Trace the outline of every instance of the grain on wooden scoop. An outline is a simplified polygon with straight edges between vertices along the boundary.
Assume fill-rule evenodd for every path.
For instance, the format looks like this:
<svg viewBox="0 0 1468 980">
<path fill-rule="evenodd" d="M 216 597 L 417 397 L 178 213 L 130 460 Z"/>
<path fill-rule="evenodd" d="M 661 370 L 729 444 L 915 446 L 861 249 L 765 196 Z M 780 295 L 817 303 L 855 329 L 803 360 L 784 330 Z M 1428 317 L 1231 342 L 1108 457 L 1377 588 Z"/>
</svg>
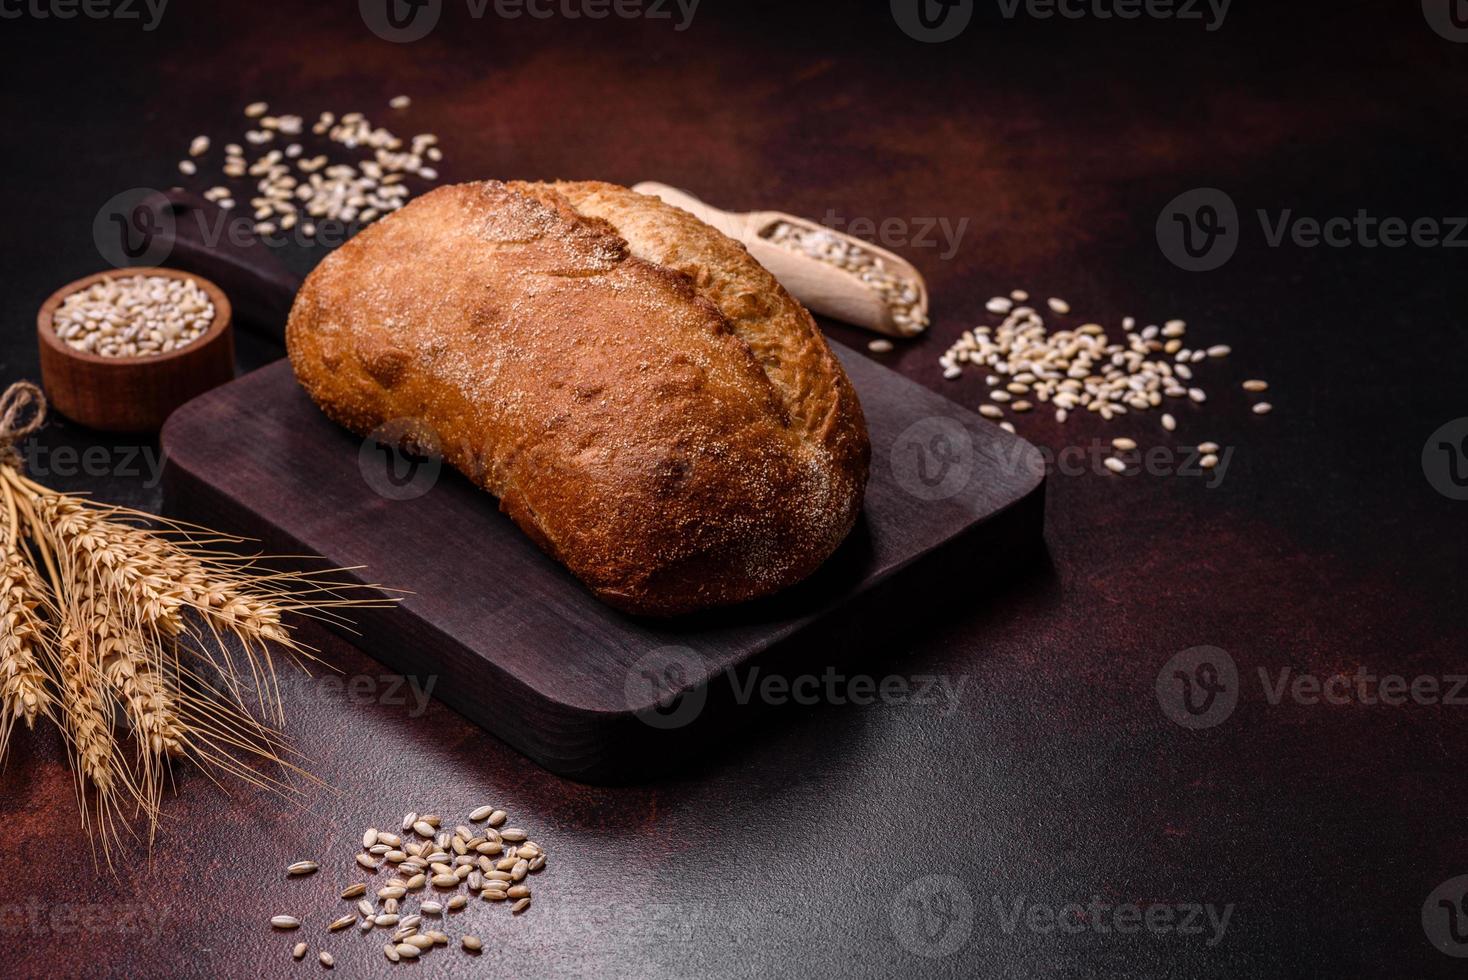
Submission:
<svg viewBox="0 0 1468 980">
<path fill-rule="evenodd" d="M 929 317 L 922 307 L 922 299 L 918 284 L 903 273 L 891 269 L 881 255 L 852 240 L 820 227 L 806 227 L 781 220 L 761 233 L 761 237 L 787 250 L 810 257 L 856 276 L 877 294 L 890 311 L 894 325 L 907 337 L 922 333 L 929 326 Z"/>
</svg>

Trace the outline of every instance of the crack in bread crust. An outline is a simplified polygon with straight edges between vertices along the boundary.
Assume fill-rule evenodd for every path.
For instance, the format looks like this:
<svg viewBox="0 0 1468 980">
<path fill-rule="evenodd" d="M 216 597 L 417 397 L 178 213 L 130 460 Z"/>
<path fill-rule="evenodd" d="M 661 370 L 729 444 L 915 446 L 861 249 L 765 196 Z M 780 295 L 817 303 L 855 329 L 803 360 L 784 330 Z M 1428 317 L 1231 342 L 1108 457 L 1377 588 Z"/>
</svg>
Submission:
<svg viewBox="0 0 1468 980">
<path fill-rule="evenodd" d="M 849 382 L 809 316 L 741 246 L 681 210 L 615 185 L 594 183 L 515 184 L 489 181 L 438 188 L 364 231 L 322 262 L 296 296 L 286 334 L 297 379 L 328 416 L 362 436 L 389 420 L 407 418 L 436 436 L 446 461 L 500 499 L 500 505 L 542 548 L 563 562 L 606 602 L 635 614 L 671 615 L 767 595 L 808 576 L 839 544 L 856 521 L 871 453 L 860 408 Z"/>
</svg>

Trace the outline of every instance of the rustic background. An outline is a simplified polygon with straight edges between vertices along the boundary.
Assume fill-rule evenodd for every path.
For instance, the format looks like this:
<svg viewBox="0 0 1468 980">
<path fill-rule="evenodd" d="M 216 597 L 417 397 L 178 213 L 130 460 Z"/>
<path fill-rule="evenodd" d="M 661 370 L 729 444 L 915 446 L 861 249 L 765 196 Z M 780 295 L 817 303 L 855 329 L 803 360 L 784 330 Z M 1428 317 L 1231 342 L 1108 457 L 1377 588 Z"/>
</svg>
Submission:
<svg viewBox="0 0 1468 980">
<path fill-rule="evenodd" d="M 280 112 L 365 111 L 401 132 L 437 131 L 447 152 L 442 177 L 661 179 L 727 208 L 778 208 L 836 221 L 898 219 L 884 239 L 925 271 L 935 298 L 933 330 L 883 360 L 971 407 L 983 396 L 982 376 L 942 382 L 935 359 L 995 294 L 1017 287 L 1067 298 L 1086 320 L 1187 318 L 1196 336 L 1236 350 L 1208 373 L 1215 399 L 1182 417 L 1179 445 L 1210 437 L 1235 450 L 1224 479 L 1052 475 L 1043 543 L 1015 553 L 979 554 L 943 603 L 910 600 L 887 610 L 883 634 L 817 654 L 850 675 L 945 675 L 963 688 L 952 704 L 816 705 L 765 712 L 693 764 L 638 785 L 597 789 L 552 778 L 444 708 L 403 705 L 387 669 L 333 640 L 324 655 L 365 693 L 306 677 L 290 680 L 291 733 L 337 792 L 312 794 L 306 810 L 184 770 L 150 864 L 141 850 L 117 877 L 94 871 L 56 739 L 22 736 L 0 779 L 6 829 L 0 926 L 12 976 L 286 976 L 293 937 L 270 934 L 265 919 L 284 910 L 308 916 L 313 953 L 363 826 L 391 824 L 408 808 L 458 814 L 484 801 L 502 804 L 552 852 L 532 911 L 519 920 L 479 903 L 463 915 L 494 951 L 480 961 L 447 951 L 412 969 L 468 976 L 1042 975 L 1101 976 L 1448 975 L 1459 963 L 1430 947 L 1421 913 L 1435 887 L 1468 870 L 1462 749 L 1468 705 L 1270 704 L 1258 672 L 1446 677 L 1463 672 L 1465 504 L 1442 496 L 1423 475 L 1423 443 L 1465 409 L 1463 252 L 1443 247 L 1270 247 L 1255 215 L 1444 218 L 1468 213 L 1461 177 L 1468 45 L 1437 34 L 1417 4 L 1236 4 L 1216 31 L 1198 20 L 1005 17 L 987 2 L 957 40 L 922 44 L 901 30 L 887 5 L 702 2 L 682 31 L 680 18 L 508 19 L 449 0 L 435 29 L 413 44 L 379 39 L 352 2 L 278 5 L 173 1 L 151 32 L 139 20 L 43 17 L 61 5 L 31 0 L 1 20 L 7 224 L 0 238 L 0 381 L 36 376 L 34 310 L 55 286 L 102 267 L 91 223 L 110 196 L 135 187 L 169 187 L 190 137 L 238 138 L 243 104 L 265 98 Z M 161 506 L 149 442 L 98 435 L 57 419 L 28 450 L 34 472 L 54 485 L 153 509 Z M 1235 257 L 1216 272 L 1182 272 L 1160 250 L 1153 225 L 1174 196 L 1201 186 L 1226 191 L 1242 214 Z M 1240 672 L 1238 708 L 1216 728 L 1188 731 L 1163 715 L 1153 685 L 1173 654 L 1204 643 L 1226 649 Z M 1085 917 L 1075 933 L 1005 926 L 1012 911 L 1091 902 L 1233 907 L 1225 934 L 1117 933 Z M 1020 432 L 1052 450 L 1122 433 L 1159 437 L 1154 418 L 1110 426 L 1030 417 Z M 376 943 L 349 931 L 326 943 L 350 976 L 389 970 Z M 1250 416 L 1237 380 L 1268 377 L 1274 415 Z M 953 249 L 906 238 L 938 218 L 964 230 Z M 283 883 L 280 868 L 307 855 L 329 867 L 310 881 Z M 280 356 L 268 342 L 240 339 L 242 372 Z M 384 103 L 401 91 L 415 98 L 400 124 Z M 320 254 L 292 247 L 284 259 L 304 271 Z"/>
</svg>

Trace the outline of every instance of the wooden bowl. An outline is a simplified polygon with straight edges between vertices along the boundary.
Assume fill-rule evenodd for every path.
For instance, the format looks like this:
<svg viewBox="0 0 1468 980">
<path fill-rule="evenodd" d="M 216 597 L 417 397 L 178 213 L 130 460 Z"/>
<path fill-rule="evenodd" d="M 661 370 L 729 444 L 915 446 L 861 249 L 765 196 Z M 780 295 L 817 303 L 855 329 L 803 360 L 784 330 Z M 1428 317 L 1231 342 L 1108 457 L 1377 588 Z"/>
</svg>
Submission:
<svg viewBox="0 0 1468 980">
<path fill-rule="evenodd" d="M 95 429 L 117 432 L 148 432 L 158 430 L 171 412 L 185 402 L 234 378 L 234 355 L 230 301 L 216 285 L 198 276 L 160 267 L 138 267 L 112 270 L 79 279 L 54 292 L 40 308 L 37 320 L 42 380 L 50 404 L 68 418 Z M 106 278 L 130 277 L 136 275 L 195 280 L 206 293 L 216 309 L 213 321 L 203 335 L 187 345 L 162 354 L 127 357 L 106 357 L 72 348 L 60 339 L 53 326 L 54 313 L 67 296 Z"/>
</svg>

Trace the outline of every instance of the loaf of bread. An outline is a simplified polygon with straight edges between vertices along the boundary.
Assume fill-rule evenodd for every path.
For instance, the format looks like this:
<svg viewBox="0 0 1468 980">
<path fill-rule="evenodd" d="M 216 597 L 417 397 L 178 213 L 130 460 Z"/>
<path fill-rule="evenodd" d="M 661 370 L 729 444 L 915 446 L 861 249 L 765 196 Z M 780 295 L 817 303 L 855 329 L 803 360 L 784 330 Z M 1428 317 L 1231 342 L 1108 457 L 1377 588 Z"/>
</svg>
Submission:
<svg viewBox="0 0 1468 980">
<path fill-rule="evenodd" d="M 323 261 L 305 281 L 290 313 L 286 340 L 296 377 L 327 416 L 362 436 L 393 420 L 405 431 L 408 450 L 436 446 L 446 461 L 499 500 L 500 506 L 540 547 L 564 564 L 604 601 L 631 614 L 673 615 L 765 596 L 806 578 L 836 549 L 858 518 L 871 452 L 858 398 L 808 312 L 740 245 L 686 212 L 617 185 L 589 182 L 539 184 L 487 181 L 438 188 L 361 233 Z"/>
</svg>

